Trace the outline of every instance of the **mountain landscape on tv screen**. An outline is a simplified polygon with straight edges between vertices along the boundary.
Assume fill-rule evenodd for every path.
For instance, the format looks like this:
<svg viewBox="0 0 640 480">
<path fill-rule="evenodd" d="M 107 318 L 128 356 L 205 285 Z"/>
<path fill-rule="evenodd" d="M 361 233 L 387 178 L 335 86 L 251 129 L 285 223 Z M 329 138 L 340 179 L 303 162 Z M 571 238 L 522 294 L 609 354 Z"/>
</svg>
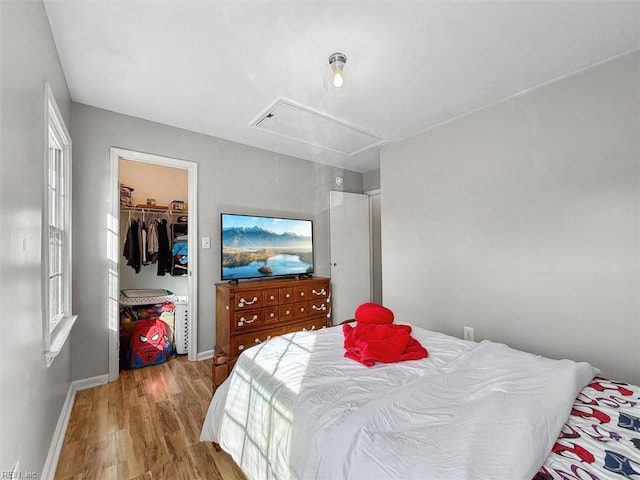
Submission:
<svg viewBox="0 0 640 480">
<path fill-rule="evenodd" d="M 313 262 L 312 237 L 289 232 L 278 233 L 258 225 L 247 227 L 228 227 L 222 229 L 222 257 L 223 279 L 230 279 L 260 277 L 276 275 L 296 275 L 313 273 Z"/>
<path fill-rule="evenodd" d="M 280 234 L 259 226 L 254 226 L 250 227 L 229 227 L 222 230 L 222 243 L 224 247 L 268 248 L 311 248 L 312 242 L 311 237 L 299 235 L 291 232 L 285 232 Z"/>
</svg>

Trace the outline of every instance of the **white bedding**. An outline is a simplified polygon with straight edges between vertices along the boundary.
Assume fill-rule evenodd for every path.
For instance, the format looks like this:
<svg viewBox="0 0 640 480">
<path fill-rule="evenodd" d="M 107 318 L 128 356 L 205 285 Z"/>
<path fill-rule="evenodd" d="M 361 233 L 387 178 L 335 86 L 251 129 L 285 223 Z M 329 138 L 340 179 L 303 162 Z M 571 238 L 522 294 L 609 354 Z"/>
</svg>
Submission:
<svg viewBox="0 0 640 480">
<path fill-rule="evenodd" d="M 344 357 L 342 328 L 336 327 L 318 331 L 288 334 L 247 350 L 239 357 L 231 375 L 216 391 L 202 429 L 201 440 L 218 442 L 234 459 L 250 479 L 450 479 L 531 479 L 543 463 L 568 416 L 575 397 L 597 372 L 591 365 L 564 360 L 551 360 L 511 349 L 504 345 L 487 341 L 475 343 L 414 327 L 413 334 L 430 353 L 427 359 L 367 367 Z"/>
</svg>

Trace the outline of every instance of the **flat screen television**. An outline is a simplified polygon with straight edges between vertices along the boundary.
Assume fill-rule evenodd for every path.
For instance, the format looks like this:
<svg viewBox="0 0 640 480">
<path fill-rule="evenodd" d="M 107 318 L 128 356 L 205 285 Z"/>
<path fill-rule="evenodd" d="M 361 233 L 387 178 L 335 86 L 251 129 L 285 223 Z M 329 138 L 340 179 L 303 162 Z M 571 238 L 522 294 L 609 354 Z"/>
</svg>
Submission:
<svg viewBox="0 0 640 480">
<path fill-rule="evenodd" d="M 221 279 L 234 281 L 243 279 L 310 275 L 314 272 L 313 239 L 313 222 L 310 220 L 221 213 Z"/>
</svg>

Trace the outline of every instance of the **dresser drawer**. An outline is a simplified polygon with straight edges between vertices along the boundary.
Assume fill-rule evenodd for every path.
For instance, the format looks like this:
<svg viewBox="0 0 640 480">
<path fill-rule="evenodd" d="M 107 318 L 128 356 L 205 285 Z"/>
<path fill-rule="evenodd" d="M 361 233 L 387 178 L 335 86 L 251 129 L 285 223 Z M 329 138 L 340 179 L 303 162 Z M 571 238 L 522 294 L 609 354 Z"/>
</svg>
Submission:
<svg viewBox="0 0 640 480">
<path fill-rule="evenodd" d="M 309 315 L 314 316 L 320 314 L 324 314 L 326 315 L 329 311 L 329 307 L 327 299 L 316 299 L 309 302 Z"/>
<path fill-rule="evenodd" d="M 275 323 L 279 321 L 280 318 L 279 313 L 279 306 L 271 306 L 263 309 L 264 316 L 263 320 L 263 324 Z"/>
<path fill-rule="evenodd" d="M 326 319 L 319 318 L 317 319 L 311 320 L 293 325 L 287 327 L 287 333 L 299 331 L 315 331 L 326 327 Z"/>
<path fill-rule="evenodd" d="M 297 302 L 293 304 L 293 318 L 297 320 L 305 319 L 310 316 L 309 303 L 307 302 Z"/>
<path fill-rule="evenodd" d="M 263 301 L 263 291 L 257 291 L 253 292 L 249 291 L 248 292 L 238 293 L 234 295 L 235 303 L 235 310 L 242 310 L 253 309 L 262 307 Z"/>
<path fill-rule="evenodd" d="M 281 304 L 292 303 L 294 302 L 294 288 L 292 287 L 286 287 L 282 288 L 279 288 L 279 303 Z"/>
<path fill-rule="evenodd" d="M 305 301 L 308 299 L 309 295 L 309 291 L 307 287 L 305 286 L 300 286 L 298 287 L 294 287 L 294 301 L 296 302 Z"/>
<path fill-rule="evenodd" d="M 329 296 L 329 289 L 327 284 L 323 282 L 319 282 L 317 283 L 308 285 L 308 295 L 309 299 L 326 298 Z"/>
<path fill-rule="evenodd" d="M 255 328 L 263 323 L 264 310 L 248 310 L 246 311 L 242 311 L 236 312 L 234 316 L 235 320 L 231 326 L 232 330 L 236 332 Z"/>
<path fill-rule="evenodd" d="M 275 306 L 279 304 L 279 292 L 277 288 L 271 288 L 273 289 L 268 289 L 263 292 L 263 306 Z"/>
<path fill-rule="evenodd" d="M 249 347 L 265 342 L 275 337 L 286 333 L 285 327 L 279 327 L 260 332 L 241 334 L 236 336 L 231 339 L 231 355 L 236 356 L 240 354 Z"/>
<path fill-rule="evenodd" d="M 279 306 L 278 310 L 279 314 L 279 320 L 284 321 L 292 320 L 293 319 L 294 311 L 293 304 L 289 304 L 287 305 L 283 305 Z"/>
</svg>

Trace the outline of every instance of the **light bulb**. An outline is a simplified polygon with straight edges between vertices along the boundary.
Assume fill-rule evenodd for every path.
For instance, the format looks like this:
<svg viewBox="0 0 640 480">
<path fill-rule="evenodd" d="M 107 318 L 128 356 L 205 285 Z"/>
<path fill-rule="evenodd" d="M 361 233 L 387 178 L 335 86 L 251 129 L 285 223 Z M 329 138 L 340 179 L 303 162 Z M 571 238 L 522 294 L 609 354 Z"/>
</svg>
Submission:
<svg viewBox="0 0 640 480">
<path fill-rule="evenodd" d="M 350 79 L 350 75 L 345 75 L 344 69 L 347 59 L 343 53 L 334 53 L 329 58 L 329 64 L 325 74 L 323 82 L 326 91 L 332 95 L 337 96 L 341 96 L 345 94 L 349 87 Z"/>
<path fill-rule="evenodd" d="M 342 87 L 344 83 L 344 79 L 340 71 L 336 71 L 333 78 L 333 84 L 336 88 L 340 88 Z"/>
</svg>

